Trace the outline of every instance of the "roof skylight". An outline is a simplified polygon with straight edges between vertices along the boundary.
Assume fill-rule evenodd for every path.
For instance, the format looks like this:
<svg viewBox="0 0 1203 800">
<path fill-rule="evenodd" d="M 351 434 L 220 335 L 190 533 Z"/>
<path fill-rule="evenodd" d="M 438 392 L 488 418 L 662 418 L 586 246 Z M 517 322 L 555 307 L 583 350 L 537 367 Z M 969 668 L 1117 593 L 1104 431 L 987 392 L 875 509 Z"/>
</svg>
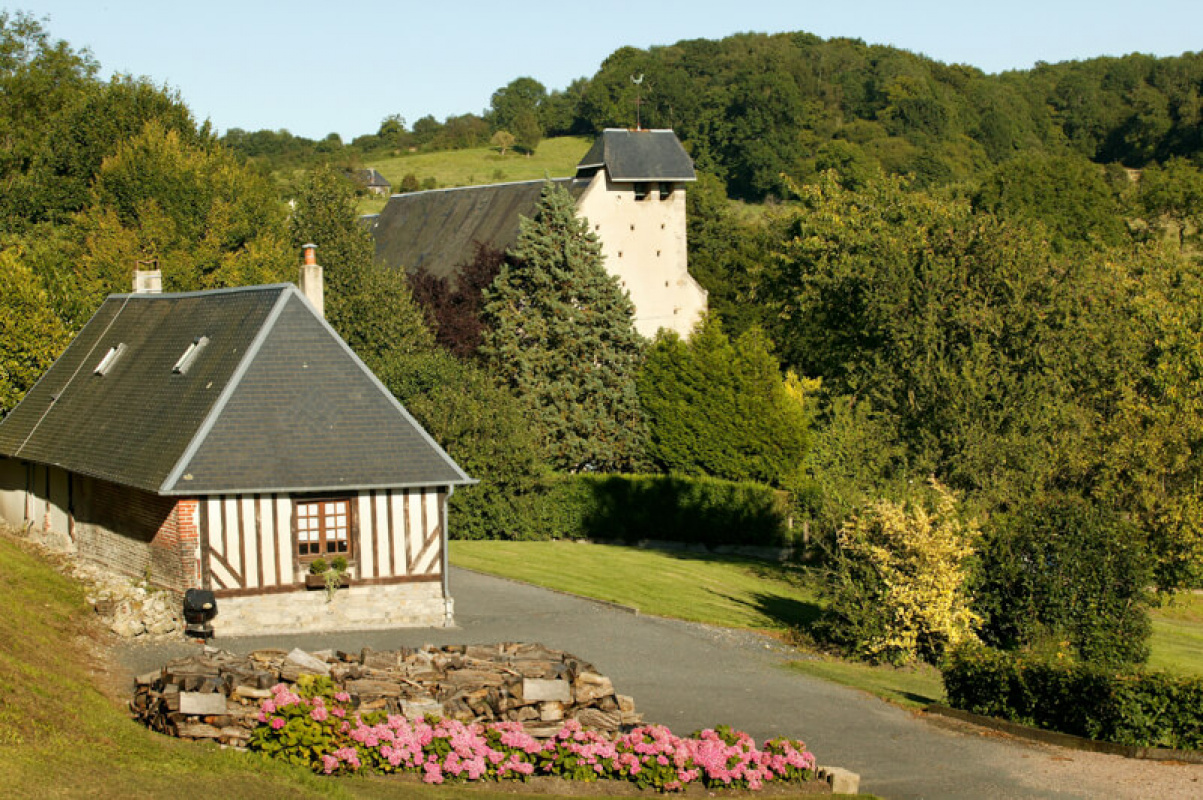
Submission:
<svg viewBox="0 0 1203 800">
<path fill-rule="evenodd" d="M 186 373 L 200 353 L 209 342 L 208 336 L 199 336 L 191 343 L 175 364 L 172 370 L 174 374 L 186 374 Z"/>
<path fill-rule="evenodd" d="M 106 375 L 121 355 L 128 349 L 126 343 L 121 343 L 110 348 L 94 369 L 94 374 L 102 376 Z"/>
</svg>

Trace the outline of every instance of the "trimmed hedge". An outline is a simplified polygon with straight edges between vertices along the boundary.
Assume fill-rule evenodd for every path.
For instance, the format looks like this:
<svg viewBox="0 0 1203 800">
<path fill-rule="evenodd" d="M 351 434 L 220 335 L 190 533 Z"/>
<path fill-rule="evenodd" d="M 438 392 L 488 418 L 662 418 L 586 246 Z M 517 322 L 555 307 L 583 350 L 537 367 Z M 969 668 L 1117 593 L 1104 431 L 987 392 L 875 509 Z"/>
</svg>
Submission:
<svg viewBox="0 0 1203 800">
<path fill-rule="evenodd" d="M 646 539 L 672 541 L 716 546 L 722 545 L 783 547 L 792 545 L 793 533 L 789 528 L 789 495 L 759 483 L 727 481 L 713 478 L 654 475 L 612 475 L 578 474 L 558 475 L 547 482 L 540 503 L 540 529 L 545 538 L 588 539 L 633 542 Z"/>
<path fill-rule="evenodd" d="M 1203 748 L 1203 679 L 1158 672 L 1125 672 L 1089 664 L 1050 657 L 1013 653 L 976 646 L 961 648 L 951 654 L 943 667 L 943 678 L 949 705 L 966 711 L 1097 740 L 1135 746 L 1181 749 Z"/>
</svg>

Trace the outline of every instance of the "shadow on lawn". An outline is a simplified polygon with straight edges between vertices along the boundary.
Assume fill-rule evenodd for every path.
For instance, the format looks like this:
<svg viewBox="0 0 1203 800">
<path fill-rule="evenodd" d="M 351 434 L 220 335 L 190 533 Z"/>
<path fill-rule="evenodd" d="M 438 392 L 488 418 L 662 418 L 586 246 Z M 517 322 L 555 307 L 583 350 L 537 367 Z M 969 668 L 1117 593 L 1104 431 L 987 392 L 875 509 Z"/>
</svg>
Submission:
<svg viewBox="0 0 1203 800">
<path fill-rule="evenodd" d="M 808 629 L 811 624 L 818 619 L 822 612 L 821 607 L 814 603 L 798 600 L 794 598 L 770 593 L 754 593 L 749 597 L 738 597 L 717 592 L 712 593 L 731 604 L 750 609 L 780 625 L 787 628 Z"/>
</svg>

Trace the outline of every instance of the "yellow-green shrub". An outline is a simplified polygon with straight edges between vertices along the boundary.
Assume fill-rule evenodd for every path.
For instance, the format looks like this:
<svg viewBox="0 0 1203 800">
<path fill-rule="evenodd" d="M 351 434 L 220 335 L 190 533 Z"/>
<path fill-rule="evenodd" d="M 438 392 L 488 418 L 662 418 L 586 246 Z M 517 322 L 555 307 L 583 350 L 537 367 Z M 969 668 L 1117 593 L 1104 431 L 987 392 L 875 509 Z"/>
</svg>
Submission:
<svg viewBox="0 0 1203 800">
<path fill-rule="evenodd" d="M 850 653 L 874 661 L 908 663 L 917 658 L 936 661 L 947 647 L 976 639 L 975 629 L 981 620 L 972 610 L 966 586 L 969 562 L 979 535 L 976 523 L 963 521 L 957 512 L 955 496 L 935 479 L 931 480 L 933 511 L 919 498 L 904 503 L 879 498 L 852 516 L 840 529 L 832 601 L 820 629 L 824 636 Z"/>
</svg>

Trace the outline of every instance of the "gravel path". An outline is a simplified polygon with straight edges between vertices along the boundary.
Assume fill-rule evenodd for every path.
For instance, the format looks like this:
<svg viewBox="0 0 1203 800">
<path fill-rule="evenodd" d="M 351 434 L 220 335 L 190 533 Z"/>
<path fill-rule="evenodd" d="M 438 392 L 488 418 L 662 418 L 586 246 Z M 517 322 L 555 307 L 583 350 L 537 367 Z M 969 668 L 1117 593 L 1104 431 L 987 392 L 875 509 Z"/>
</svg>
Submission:
<svg viewBox="0 0 1203 800">
<path fill-rule="evenodd" d="M 214 641 L 215 645 L 240 653 L 263 647 L 381 649 L 434 644 L 528 641 L 571 652 L 594 663 L 622 693 L 632 695 L 645 718 L 684 733 L 723 722 L 745 730 L 758 739 L 784 735 L 804 740 L 822 764 L 844 767 L 861 774 L 861 790 L 887 798 L 1010 798 L 1069 797 L 1178 798 L 1203 797 L 1203 766 L 1132 760 L 1025 742 L 949 720 L 907 712 L 860 692 L 782 669 L 791 651 L 755 634 L 638 615 L 608 606 L 462 570 L 452 570 L 451 586 L 456 602 L 457 628 L 237 638 Z M 124 646 L 118 656 L 133 675 L 159 667 L 167 659 L 191 652 L 196 646 L 176 643 Z"/>
</svg>

